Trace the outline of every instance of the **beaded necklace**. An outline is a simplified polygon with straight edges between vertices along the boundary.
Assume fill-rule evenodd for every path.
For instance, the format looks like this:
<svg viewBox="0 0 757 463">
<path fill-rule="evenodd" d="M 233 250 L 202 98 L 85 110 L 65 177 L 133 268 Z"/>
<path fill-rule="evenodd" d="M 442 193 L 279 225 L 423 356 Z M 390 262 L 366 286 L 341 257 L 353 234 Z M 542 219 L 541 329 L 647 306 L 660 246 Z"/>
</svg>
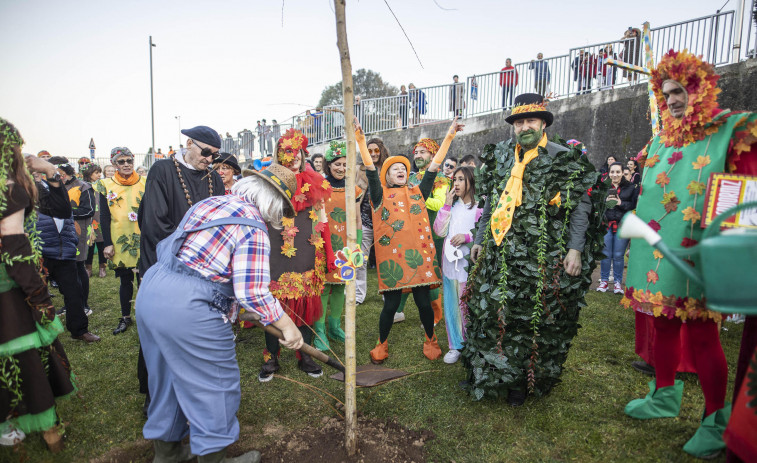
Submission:
<svg viewBox="0 0 757 463">
<path fill-rule="evenodd" d="M 183 190 L 185 194 L 186 199 L 190 207 L 193 205 L 190 195 L 184 181 L 182 174 L 180 170 L 179 164 L 174 155 L 170 158 L 173 160 L 178 176 L 180 182 Z M 213 191 L 212 176 L 208 175 L 209 196 L 213 196 Z"/>
</svg>

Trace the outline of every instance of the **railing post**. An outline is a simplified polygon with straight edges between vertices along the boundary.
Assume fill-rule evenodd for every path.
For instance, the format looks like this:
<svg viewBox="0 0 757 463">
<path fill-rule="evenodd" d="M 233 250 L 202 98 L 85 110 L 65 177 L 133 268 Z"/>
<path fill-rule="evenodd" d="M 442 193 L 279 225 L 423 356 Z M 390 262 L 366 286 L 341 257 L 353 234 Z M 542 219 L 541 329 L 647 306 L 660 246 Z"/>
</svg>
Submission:
<svg viewBox="0 0 757 463">
<path fill-rule="evenodd" d="M 731 63 L 738 63 L 740 59 L 742 34 L 743 26 L 745 0 L 737 0 L 737 5 L 736 18 L 735 18 L 733 30 L 733 45 Z"/>
</svg>

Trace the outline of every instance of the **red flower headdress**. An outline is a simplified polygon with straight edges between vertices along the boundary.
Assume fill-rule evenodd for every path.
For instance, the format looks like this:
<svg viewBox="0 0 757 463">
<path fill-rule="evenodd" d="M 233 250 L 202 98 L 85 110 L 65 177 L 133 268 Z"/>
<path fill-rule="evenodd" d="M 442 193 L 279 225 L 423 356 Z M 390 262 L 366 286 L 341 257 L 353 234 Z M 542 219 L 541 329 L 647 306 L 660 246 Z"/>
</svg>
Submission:
<svg viewBox="0 0 757 463">
<path fill-rule="evenodd" d="M 717 101 L 717 95 L 722 91 L 715 86 L 720 76 L 715 73 L 713 65 L 690 53 L 685 49 L 680 52 L 670 50 L 661 60 L 650 76 L 653 89 L 661 113 L 662 123 L 661 139 L 665 146 L 682 147 L 705 138 L 709 134 L 717 130 L 716 125 L 710 125 L 714 116 L 720 111 Z M 668 109 L 667 103 L 662 93 L 663 84 L 668 80 L 672 80 L 680 84 L 687 93 L 688 97 L 688 103 L 684 116 L 680 119 L 673 117 Z"/>
<path fill-rule="evenodd" d="M 295 159 L 295 155 L 301 150 L 306 154 L 310 154 L 307 149 L 308 143 L 308 139 L 301 131 L 291 128 L 290 127 L 278 141 L 278 146 L 277 159 L 279 163 L 286 167 L 290 167 Z M 303 158 L 302 162 L 305 162 Z"/>
</svg>

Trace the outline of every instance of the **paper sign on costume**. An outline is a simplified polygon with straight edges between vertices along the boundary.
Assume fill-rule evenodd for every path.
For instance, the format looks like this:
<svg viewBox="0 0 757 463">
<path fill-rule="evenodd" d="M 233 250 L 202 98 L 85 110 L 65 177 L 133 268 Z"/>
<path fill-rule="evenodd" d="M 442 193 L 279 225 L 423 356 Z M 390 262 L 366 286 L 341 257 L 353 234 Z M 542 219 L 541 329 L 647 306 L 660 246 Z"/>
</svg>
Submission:
<svg viewBox="0 0 757 463">
<path fill-rule="evenodd" d="M 757 201 L 757 176 L 729 174 L 723 173 L 713 173 L 710 177 L 707 188 L 707 195 L 705 201 L 705 211 L 701 226 L 705 228 L 719 215 L 731 208 L 744 202 Z M 732 228 L 738 227 L 757 228 L 757 209 L 747 209 L 740 212 L 722 222 L 721 226 Z"/>
</svg>

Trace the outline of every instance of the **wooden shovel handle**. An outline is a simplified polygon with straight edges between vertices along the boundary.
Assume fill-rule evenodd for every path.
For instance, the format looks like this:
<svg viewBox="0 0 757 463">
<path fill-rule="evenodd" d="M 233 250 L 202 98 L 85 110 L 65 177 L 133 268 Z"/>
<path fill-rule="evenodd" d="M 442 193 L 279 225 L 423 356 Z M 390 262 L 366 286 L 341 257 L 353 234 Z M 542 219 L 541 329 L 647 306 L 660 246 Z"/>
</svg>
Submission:
<svg viewBox="0 0 757 463">
<path fill-rule="evenodd" d="M 298 350 L 302 353 L 307 354 L 328 365 L 342 372 L 346 371 L 343 365 L 323 352 L 322 352 L 308 344 L 305 344 Z M 260 317 L 256 314 L 250 311 L 246 311 L 238 316 L 241 321 L 250 321 L 265 331 L 281 340 L 284 339 L 283 333 L 276 327 L 271 324 L 264 326 L 260 321 Z"/>
</svg>

